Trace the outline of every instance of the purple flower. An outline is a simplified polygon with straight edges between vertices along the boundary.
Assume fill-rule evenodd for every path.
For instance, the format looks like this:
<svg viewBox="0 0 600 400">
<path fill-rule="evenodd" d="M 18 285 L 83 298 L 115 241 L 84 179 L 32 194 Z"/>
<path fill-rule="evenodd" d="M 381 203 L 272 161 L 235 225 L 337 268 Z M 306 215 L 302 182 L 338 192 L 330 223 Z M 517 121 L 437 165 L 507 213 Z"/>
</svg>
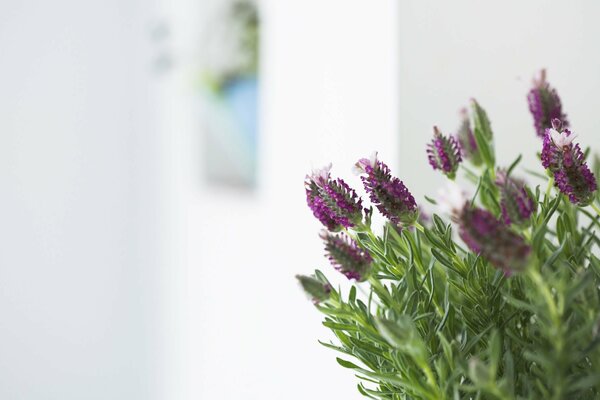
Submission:
<svg viewBox="0 0 600 400">
<path fill-rule="evenodd" d="M 357 196 L 356 192 L 352 189 L 340 178 L 333 180 L 330 175 L 331 163 L 329 165 L 321 169 L 313 171 L 312 175 L 307 175 L 305 182 L 305 186 L 308 206 L 313 211 L 313 215 L 330 231 L 338 231 L 343 227 L 347 228 L 355 226 L 361 223 L 362 219 L 362 200 Z"/>
<path fill-rule="evenodd" d="M 302 288 L 309 298 L 316 304 L 329 299 L 332 288 L 328 283 L 324 283 L 312 276 L 296 275 L 296 279 L 297 278 Z"/>
<path fill-rule="evenodd" d="M 321 237 L 325 243 L 325 247 L 326 255 L 335 269 L 339 271 L 349 279 L 354 279 L 357 281 L 362 281 L 366 279 L 371 269 L 372 259 L 369 252 L 359 247 L 356 242 L 343 233 L 337 234 L 332 234 L 326 231 L 322 231 Z"/>
<path fill-rule="evenodd" d="M 531 194 L 522 180 L 508 176 L 505 170 L 499 170 L 497 176 L 496 183 L 500 190 L 501 198 L 500 202 L 503 219 L 506 225 L 516 224 L 521 225 L 528 223 L 532 214 L 536 209 L 536 204 Z"/>
<path fill-rule="evenodd" d="M 387 165 L 377 159 L 377 153 L 374 153 L 370 159 L 362 158 L 355 165 L 355 172 L 362 174 L 361 179 L 372 203 L 375 204 L 380 213 L 391 221 L 394 225 L 412 225 L 416 220 L 418 216 L 418 209 L 414 198 L 402 181 L 395 177 L 391 176 L 390 170 Z"/>
<path fill-rule="evenodd" d="M 458 218 L 459 228 L 459 235 L 472 252 L 479 254 L 487 260 L 493 265 L 503 271 L 508 275 L 521 271 L 526 267 L 531 251 L 530 246 L 525 242 L 523 238 L 515 233 L 507 226 L 501 222 L 492 213 L 480 208 L 472 208 L 466 202 Z"/>
<path fill-rule="evenodd" d="M 546 79 L 546 71 L 542 70 L 540 74 L 540 78 L 533 81 L 534 86 L 528 94 L 527 99 L 529 104 L 529 108 L 534 120 L 534 125 L 537 135 L 543 139 L 546 129 L 551 127 L 552 120 L 556 118 L 563 121 L 563 127 L 568 128 L 568 123 L 562 109 L 561 101 L 555 89 L 550 86 Z"/>
<path fill-rule="evenodd" d="M 440 170 L 451 179 L 455 178 L 459 164 L 462 160 L 460 147 L 456 139 L 452 136 L 446 136 L 442 135 L 438 128 L 434 126 L 434 137 L 432 141 L 428 146 L 427 151 L 429 162 L 433 169 L 438 169 Z"/>
<path fill-rule="evenodd" d="M 594 200 L 594 194 L 597 189 L 597 184 L 596 179 L 585 161 L 585 157 L 579 145 L 572 143 L 576 136 L 567 129 L 561 131 L 561 121 L 556 119 L 552 121 L 552 128 L 546 129 L 541 156 L 542 165 L 553 174 L 556 187 L 564 194 L 568 196 L 571 203 L 581 206 L 589 205 Z"/>
<path fill-rule="evenodd" d="M 461 120 L 461 124 L 458 130 L 457 136 L 462 155 L 472 163 L 477 166 L 482 164 L 483 161 L 479 152 L 475 137 L 470 125 L 470 122 L 467 109 L 463 108 L 460 112 Z"/>
</svg>

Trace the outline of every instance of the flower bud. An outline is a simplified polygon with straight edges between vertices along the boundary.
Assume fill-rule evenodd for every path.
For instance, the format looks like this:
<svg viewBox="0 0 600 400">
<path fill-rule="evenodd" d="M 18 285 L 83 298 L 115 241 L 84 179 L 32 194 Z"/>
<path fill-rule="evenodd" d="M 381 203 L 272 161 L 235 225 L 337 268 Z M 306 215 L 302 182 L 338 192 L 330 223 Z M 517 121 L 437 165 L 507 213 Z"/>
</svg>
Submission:
<svg viewBox="0 0 600 400">
<path fill-rule="evenodd" d="M 559 119 L 563 121 L 563 127 L 567 129 L 568 125 L 566 117 L 562 110 L 562 106 L 561 101 L 555 89 L 550 86 L 546 79 L 546 71 L 542 70 L 540 74 L 540 78 L 533 81 L 534 86 L 530 91 L 527 97 L 530 111 L 534 120 L 534 126 L 537 134 L 540 138 L 544 137 L 546 129 L 551 127 L 552 119 Z"/>
<path fill-rule="evenodd" d="M 361 179 L 372 203 L 375 204 L 380 213 L 387 218 L 395 225 L 412 225 L 416 220 L 418 216 L 418 208 L 414 198 L 402 181 L 395 177 L 392 177 L 390 170 L 387 165 L 377 159 L 375 152 L 370 159 L 363 158 L 355 164 L 355 171 L 362 175 Z"/>
<path fill-rule="evenodd" d="M 467 109 L 463 108 L 460 113 L 461 117 L 461 124 L 458 130 L 457 136 L 461 151 L 461 154 L 474 165 L 477 166 L 481 165 L 483 161 L 479 152 L 476 140 L 471 126 Z"/>
<path fill-rule="evenodd" d="M 567 195 L 571 203 L 581 206 L 589 205 L 593 201 L 597 187 L 596 179 L 585 161 L 584 155 L 580 148 L 579 144 L 572 144 L 576 136 L 567 129 L 561 131 L 561 122 L 555 119 L 553 122 L 553 128 L 546 129 L 541 156 L 543 166 L 552 173 L 554 177 L 555 185 L 563 194 Z"/>
<path fill-rule="evenodd" d="M 509 176 L 505 170 L 500 170 L 497 175 L 496 184 L 499 187 L 501 196 L 500 203 L 503 219 L 506 225 L 524 225 L 528 223 L 532 214 L 536 209 L 536 204 L 531 194 L 523 181 Z"/>
<path fill-rule="evenodd" d="M 427 151 L 429 162 L 434 170 L 439 169 L 450 179 L 454 179 L 459 165 L 462 160 L 460 148 L 456 139 L 452 136 L 446 136 L 442 135 L 438 128 L 434 126 L 434 137 L 432 141 L 428 146 Z"/>
<path fill-rule="evenodd" d="M 352 189 L 341 179 L 332 180 L 330 174 L 331 164 L 321 169 L 315 170 L 311 175 L 307 175 L 305 182 L 307 201 L 309 208 L 313 211 L 313 215 L 330 231 L 337 231 L 343 228 L 352 227 L 361 223 L 362 219 L 362 200 L 357 196 L 356 192 Z"/>
<path fill-rule="evenodd" d="M 328 283 L 324 283 L 314 277 L 315 276 L 296 275 L 296 279 L 297 278 L 302 288 L 315 305 L 330 298 L 331 287 Z"/>
<path fill-rule="evenodd" d="M 502 270 L 508 275 L 521 271 L 527 266 L 531 249 L 524 239 L 498 220 L 492 213 L 480 208 L 471 208 L 467 202 L 458 216 L 459 230 L 459 235 L 472 252 L 479 254 L 487 260 L 494 266 Z"/>
<path fill-rule="evenodd" d="M 339 271 L 349 279 L 354 279 L 357 281 L 362 281 L 366 279 L 370 272 L 372 264 L 372 259 L 368 251 L 359 247 L 356 242 L 343 233 L 335 235 L 323 230 L 321 237 L 325 243 L 325 249 L 326 255 L 335 269 Z"/>
</svg>

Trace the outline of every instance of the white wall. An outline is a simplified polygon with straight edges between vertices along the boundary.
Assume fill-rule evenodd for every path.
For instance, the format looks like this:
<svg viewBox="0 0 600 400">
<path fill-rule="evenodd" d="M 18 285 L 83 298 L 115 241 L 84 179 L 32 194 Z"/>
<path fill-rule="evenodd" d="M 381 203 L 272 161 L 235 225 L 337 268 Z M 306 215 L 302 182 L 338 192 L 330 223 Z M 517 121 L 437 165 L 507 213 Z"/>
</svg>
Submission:
<svg viewBox="0 0 600 400">
<path fill-rule="evenodd" d="M 593 145 L 597 137 L 598 122 L 596 110 L 599 104 L 596 94 L 600 88 L 600 55 L 595 50 L 600 31 L 597 21 L 600 6 L 597 2 L 581 1 L 519 1 L 485 2 L 470 0 L 443 2 L 410 0 L 399 3 L 400 51 L 399 79 L 400 95 L 399 117 L 400 121 L 401 147 L 400 151 L 403 175 L 420 198 L 424 193 L 435 194 L 436 188 L 444 178 L 430 170 L 425 155 L 425 143 L 431 138 L 432 126 L 436 124 L 445 132 L 454 132 L 459 125 L 458 110 L 467 104 L 472 96 L 487 110 L 495 135 L 496 149 L 498 161 L 508 166 L 522 151 L 524 155 L 523 166 L 541 169 L 535 158 L 535 152 L 542 148 L 535 134 L 526 99 L 532 78 L 542 68 L 547 68 L 549 81 L 557 88 L 570 121 L 582 144 Z"/>
<path fill-rule="evenodd" d="M 148 53 L 145 7 L 133 1 L 84 2 L 63 0 L 55 1 L 0 2 L 0 314 L 0 399 L 151 399 L 160 397 L 161 383 L 161 302 L 158 284 L 160 249 L 157 245 L 159 199 L 157 195 L 159 161 L 151 106 L 150 63 Z"/>
<path fill-rule="evenodd" d="M 333 161 L 335 173 L 346 178 L 357 187 L 360 181 L 350 173 L 351 164 L 377 147 L 394 167 L 397 157 L 396 23 L 397 14 L 394 0 L 375 3 L 368 1 L 273 1 L 263 1 L 262 116 L 259 189 L 253 194 L 201 186 L 200 163 L 194 156 L 201 133 L 196 102 L 183 100 L 175 112 L 182 117 L 172 119 L 181 140 L 179 202 L 182 238 L 180 254 L 184 254 L 186 297 L 180 298 L 180 304 L 186 308 L 187 322 L 183 322 L 184 342 L 180 359 L 187 371 L 187 382 L 180 398 L 223 399 L 291 399 L 360 398 L 352 372 L 343 370 L 334 362 L 337 354 L 320 346 L 316 340 L 330 338 L 327 330 L 320 326 L 321 318 L 297 286 L 294 274 L 309 273 L 317 267 L 327 270 L 335 280 L 337 275 L 322 257 L 322 245 L 317 235 L 320 227 L 306 207 L 303 180 L 310 168 Z M 190 71 L 183 69 L 173 76 L 173 93 L 181 93 L 189 82 Z M 176 20 L 188 20 L 189 7 L 171 9 Z M 186 43 L 187 28 L 181 25 L 175 33 L 176 41 Z"/>
</svg>

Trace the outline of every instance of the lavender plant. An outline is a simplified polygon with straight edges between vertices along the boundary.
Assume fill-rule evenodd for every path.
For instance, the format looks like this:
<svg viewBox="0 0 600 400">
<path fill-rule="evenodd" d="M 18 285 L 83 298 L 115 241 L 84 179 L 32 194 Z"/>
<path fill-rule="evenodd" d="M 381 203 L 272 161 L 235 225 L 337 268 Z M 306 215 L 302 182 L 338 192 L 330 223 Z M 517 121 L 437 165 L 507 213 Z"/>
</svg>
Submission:
<svg viewBox="0 0 600 400">
<path fill-rule="evenodd" d="M 484 109 L 473 99 L 469 118 L 465 114 L 457 136 L 443 136 L 437 128 L 426 152 L 432 166 L 451 179 L 461 170 L 474 187 L 474 195 L 467 197 L 463 189 L 456 186 L 436 199 L 425 198 L 447 212 L 446 216 L 434 214 L 424 227 L 418 214 L 425 204 L 418 204 L 408 189 L 376 155 L 359 160 L 355 166 L 371 203 L 387 220 L 381 230 L 371 225 L 372 208 L 364 208 L 356 192 L 340 179 L 331 179 L 329 167 L 306 177 L 307 204 L 326 229 L 321 235 L 327 256 L 336 270 L 354 282 L 347 292 L 337 289 L 319 269 L 311 276 L 298 276 L 299 282 L 324 318 L 323 325 L 330 329 L 338 340 L 321 344 L 341 353 L 337 363 L 357 374 L 359 393 L 370 399 L 600 399 L 600 279 L 600 212 L 596 178 L 600 171 L 600 162 L 597 156 L 592 171 L 587 163 L 588 151 L 583 151 L 566 125 L 557 92 L 548 85 L 543 74 L 527 97 L 535 122 L 535 134 L 540 135 L 540 171 L 530 173 L 541 183 L 531 187 L 515 174 L 521 155 L 508 168 L 496 165 L 491 124 Z"/>
</svg>

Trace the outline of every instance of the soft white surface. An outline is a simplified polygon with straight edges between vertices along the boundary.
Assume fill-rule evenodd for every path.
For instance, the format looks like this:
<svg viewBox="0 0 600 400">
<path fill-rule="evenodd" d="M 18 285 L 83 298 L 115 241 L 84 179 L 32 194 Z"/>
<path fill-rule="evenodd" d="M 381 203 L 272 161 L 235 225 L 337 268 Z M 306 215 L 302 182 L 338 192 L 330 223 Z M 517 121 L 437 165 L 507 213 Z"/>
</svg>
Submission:
<svg viewBox="0 0 600 400">
<path fill-rule="evenodd" d="M 157 263 L 161 253 L 158 243 L 158 163 L 152 107 L 148 99 L 150 62 L 145 59 L 146 32 L 141 23 L 140 8 L 132 1 L 119 0 L 88 2 L 62 0 L 54 1 L 0 1 L 0 377 L 0 399 L 31 399 L 156 399 L 161 395 L 160 315 L 161 305 Z"/>
<path fill-rule="evenodd" d="M 318 234 L 320 227 L 306 208 L 303 179 L 312 170 L 333 161 L 333 173 L 343 176 L 354 186 L 359 186 L 359 178 L 352 174 L 351 167 L 361 157 L 368 157 L 374 147 L 395 166 L 397 158 L 397 127 L 396 8 L 393 1 L 374 3 L 369 1 L 263 1 L 263 48 L 260 188 L 253 194 L 203 187 L 198 171 L 199 162 L 193 156 L 180 164 L 184 175 L 180 203 L 184 249 L 180 253 L 185 255 L 187 297 L 180 299 L 187 309 L 185 349 L 181 359 L 187 366 L 186 396 L 205 399 L 293 399 L 360 398 L 352 372 L 339 367 L 335 361 L 336 354 L 318 344 L 317 340 L 331 337 L 320 324 L 321 319 L 297 286 L 294 274 L 309 273 L 315 268 L 330 269 L 324 259 Z M 183 135 L 184 147 L 194 149 L 199 129 Z M 198 126 L 196 109 L 191 109 L 189 128 Z"/>
</svg>

